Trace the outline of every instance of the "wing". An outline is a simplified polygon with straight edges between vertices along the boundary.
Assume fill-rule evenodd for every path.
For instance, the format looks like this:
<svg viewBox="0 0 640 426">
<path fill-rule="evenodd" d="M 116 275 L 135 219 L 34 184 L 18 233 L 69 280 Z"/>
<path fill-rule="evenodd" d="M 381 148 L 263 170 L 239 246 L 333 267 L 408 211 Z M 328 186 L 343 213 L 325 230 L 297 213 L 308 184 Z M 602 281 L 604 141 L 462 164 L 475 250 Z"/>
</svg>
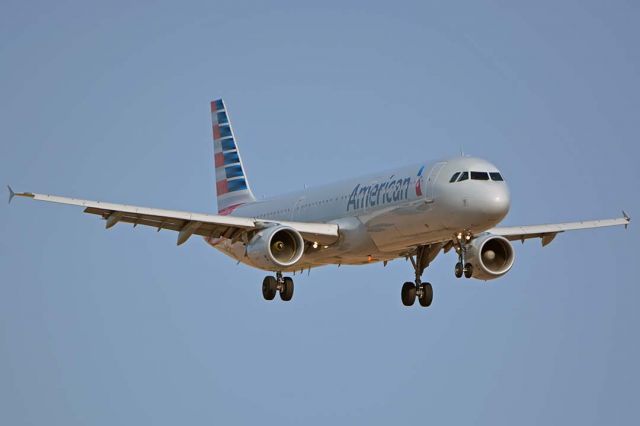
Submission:
<svg viewBox="0 0 640 426">
<path fill-rule="evenodd" d="M 541 238 L 542 246 L 546 246 L 555 238 L 558 233 L 574 230 L 587 229 L 624 225 L 625 229 L 630 222 L 630 217 L 623 211 L 623 218 L 586 221 L 555 224 L 503 227 L 499 227 L 491 229 L 486 232 L 502 236 L 512 241 L 516 240 L 520 240 L 524 242 L 525 239 L 536 238 Z"/>
<path fill-rule="evenodd" d="M 242 240 L 246 242 L 252 232 L 274 225 L 285 225 L 297 230 L 305 240 L 325 245 L 334 244 L 338 238 L 338 226 L 334 224 L 262 220 L 258 220 L 251 218 L 193 213 L 189 212 L 166 210 L 63 197 L 59 196 L 30 193 L 15 193 L 10 187 L 10 202 L 15 196 L 26 197 L 36 200 L 85 207 L 84 212 L 101 216 L 106 222 L 107 230 L 120 222 L 153 227 L 158 230 L 167 229 L 179 232 L 176 244 L 180 245 L 187 241 L 193 234 L 214 238 L 223 237 L 238 241 Z"/>
</svg>

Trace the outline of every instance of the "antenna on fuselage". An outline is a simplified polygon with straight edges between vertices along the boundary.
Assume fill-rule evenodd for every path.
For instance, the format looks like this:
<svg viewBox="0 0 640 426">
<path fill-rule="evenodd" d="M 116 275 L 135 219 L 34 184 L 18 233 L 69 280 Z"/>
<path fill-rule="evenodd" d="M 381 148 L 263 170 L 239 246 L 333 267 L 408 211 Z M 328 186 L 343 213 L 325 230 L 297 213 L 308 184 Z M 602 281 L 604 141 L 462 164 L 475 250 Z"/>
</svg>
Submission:
<svg viewBox="0 0 640 426">
<path fill-rule="evenodd" d="M 462 144 L 460 147 L 460 156 L 463 157 L 464 157 L 464 150 Z"/>
</svg>

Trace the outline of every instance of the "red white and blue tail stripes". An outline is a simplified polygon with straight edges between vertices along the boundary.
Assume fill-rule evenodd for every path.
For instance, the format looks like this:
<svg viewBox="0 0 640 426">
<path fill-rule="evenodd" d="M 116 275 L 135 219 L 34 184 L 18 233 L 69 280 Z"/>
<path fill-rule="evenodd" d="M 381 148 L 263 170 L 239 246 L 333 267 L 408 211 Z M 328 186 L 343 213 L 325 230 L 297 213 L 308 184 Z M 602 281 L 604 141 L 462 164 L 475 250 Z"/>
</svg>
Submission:
<svg viewBox="0 0 640 426">
<path fill-rule="evenodd" d="M 212 128 L 214 144 L 214 160 L 216 176 L 216 186 L 218 210 L 220 214 L 228 214 L 239 205 L 255 201 L 247 180 L 226 109 L 222 99 L 211 101 Z"/>
</svg>

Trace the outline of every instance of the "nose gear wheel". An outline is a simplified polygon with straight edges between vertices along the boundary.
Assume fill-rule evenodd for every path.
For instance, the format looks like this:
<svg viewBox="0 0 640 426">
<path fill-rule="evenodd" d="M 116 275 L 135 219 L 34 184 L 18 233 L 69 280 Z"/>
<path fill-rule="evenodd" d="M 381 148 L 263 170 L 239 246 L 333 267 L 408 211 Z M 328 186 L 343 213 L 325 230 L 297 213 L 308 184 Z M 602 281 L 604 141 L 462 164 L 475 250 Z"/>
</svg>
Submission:
<svg viewBox="0 0 640 426">
<path fill-rule="evenodd" d="M 465 263 L 466 259 L 466 243 L 470 241 L 474 236 L 468 231 L 464 231 L 466 232 L 461 232 L 455 235 L 455 248 L 458 255 L 458 261 L 455 266 L 454 270 L 454 274 L 456 278 L 460 278 L 464 275 L 466 279 L 467 278 L 471 278 L 473 275 L 473 265 L 470 263 Z"/>
</svg>

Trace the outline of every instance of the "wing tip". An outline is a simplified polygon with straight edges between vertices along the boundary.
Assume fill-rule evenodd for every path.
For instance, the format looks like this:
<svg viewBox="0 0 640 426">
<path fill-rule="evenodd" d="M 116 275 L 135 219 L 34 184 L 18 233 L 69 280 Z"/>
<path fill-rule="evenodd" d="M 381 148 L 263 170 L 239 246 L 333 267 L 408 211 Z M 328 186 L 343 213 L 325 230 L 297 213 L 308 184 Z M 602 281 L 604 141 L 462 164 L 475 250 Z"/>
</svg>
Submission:
<svg viewBox="0 0 640 426">
<path fill-rule="evenodd" d="M 36 196 L 32 193 L 26 192 L 22 192 L 16 193 L 9 184 L 7 186 L 9 193 L 9 198 L 8 203 L 10 204 L 12 201 L 16 196 L 33 198 Z"/>
<path fill-rule="evenodd" d="M 625 228 L 626 230 L 631 220 L 631 217 L 623 210 L 622 209 L 622 213 L 625 220 L 626 220 Z"/>
<path fill-rule="evenodd" d="M 9 193 L 9 198 L 8 203 L 10 204 L 15 196 L 16 195 L 14 191 L 13 190 L 10 185 L 7 185 L 7 186 Z"/>
</svg>

